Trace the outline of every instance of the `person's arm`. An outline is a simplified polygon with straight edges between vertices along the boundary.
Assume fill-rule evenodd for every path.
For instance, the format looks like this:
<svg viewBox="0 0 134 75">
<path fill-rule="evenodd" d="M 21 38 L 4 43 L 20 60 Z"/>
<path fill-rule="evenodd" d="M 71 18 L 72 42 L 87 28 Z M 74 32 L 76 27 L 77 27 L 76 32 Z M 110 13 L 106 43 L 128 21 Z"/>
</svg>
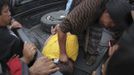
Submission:
<svg viewBox="0 0 134 75">
<path fill-rule="evenodd" d="M 105 2 L 105 0 L 86 0 L 84 1 L 83 1 L 71 11 L 63 21 L 58 27 L 57 29 L 58 35 L 59 46 L 61 55 L 60 56 L 60 60 L 64 62 L 68 61 L 68 59 L 66 53 L 66 35 L 67 37 L 66 33 L 69 32 L 73 33 L 74 34 L 78 34 L 84 31 L 88 26 L 89 25 L 93 23 L 99 16 L 99 14 L 96 18 L 97 9 L 99 7 L 100 9 L 100 10 L 104 8 L 102 7 L 101 9 L 99 6 L 103 5 L 101 4 Z"/>
<path fill-rule="evenodd" d="M 27 64 L 29 64 L 33 59 L 37 49 L 36 50 L 36 46 L 32 43 L 25 42 L 24 44 L 23 51 L 23 57 L 20 59 Z"/>
<path fill-rule="evenodd" d="M 68 14 L 60 25 L 61 31 L 65 33 L 67 32 L 71 32 L 73 34 L 78 34 L 84 31 L 88 26 L 93 24 L 101 15 L 101 13 L 105 10 L 104 9 L 105 5 L 108 0 L 85 0 L 83 1 L 78 5 Z M 103 11 L 101 12 L 99 12 L 98 11 L 98 10 L 99 8 L 99 11 L 101 10 Z"/>
<path fill-rule="evenodd" d="M 60 61 L 63 62 L 67 62 L 68 60 L 68 58 L 66 52 L 66 40 L 67 34 L 61 31 L 60 27 L 58 26 L 57 25 L 58 38 L 59 45 L 60 51 Z"/>
<path fill-rule="evenodd" d="M 12 19 L 11 22 L 10 29 L 15 29 L 22 28 L 22 27 L 21 23 L 20 23 L 14 19 Z"/>
</svg>

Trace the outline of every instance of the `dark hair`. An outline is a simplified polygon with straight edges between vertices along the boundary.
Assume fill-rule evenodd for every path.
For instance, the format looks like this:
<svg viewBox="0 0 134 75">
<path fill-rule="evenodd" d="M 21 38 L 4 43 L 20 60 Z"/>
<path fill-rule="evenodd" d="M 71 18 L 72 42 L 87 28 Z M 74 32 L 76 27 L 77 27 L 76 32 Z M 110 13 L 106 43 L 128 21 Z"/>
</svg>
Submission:
<svg viewBox="0 0 134 75">
<path fill-rule="evenodd" d="M 115 38 L 117 40 L 118 40 L 124 31 L 124 30 L 128 29 L 131 25 L 133 21 L 132 17 L 130 12 L 125 16 L 124 20 L 121 20 L 123 21 L 119 23 L 115 23 L 118 24 L 114 27 L 109 29 L 111 30 L 111 31 L 115 33 L 114 39 Z"/>
<path fill-rule="evenodd" d="M 116 26 L 110 29 L 115 33 L 116 33 L 115 38 L 118 40 L 122 34 L 123 31 L 128 28 L 131 23 L 133 22 L 130 11 L 131 11 L 131 6 L 128 2 L 127 0 L 109 0 L 109 1 L 106 5 L 106 9 L 107 9 L 112 19 L 116 24 Z"/>
<path fill-rule="evenodd" d="M 0 16 L 2 11 L 4 5 L 8 5 L 8 0 L 0 0 Z"/>
</svg>

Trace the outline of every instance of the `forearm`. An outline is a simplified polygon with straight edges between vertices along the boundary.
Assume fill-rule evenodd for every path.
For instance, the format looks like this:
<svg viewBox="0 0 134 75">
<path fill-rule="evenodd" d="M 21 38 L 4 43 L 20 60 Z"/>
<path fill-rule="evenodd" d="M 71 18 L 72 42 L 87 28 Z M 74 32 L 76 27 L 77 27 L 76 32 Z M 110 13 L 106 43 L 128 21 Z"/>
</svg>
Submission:
<svg viewBox="0 0 134 75">
<path fill-rule="evenodd" d="M 59 43 L 60 53 L 65 54 L 66 54 L 66 37 L 67 37 L 66 33 L 62 32 L 60 28 L 58 27 L 57 31 L 58 33 L 58 39 Z"/>
</svg>

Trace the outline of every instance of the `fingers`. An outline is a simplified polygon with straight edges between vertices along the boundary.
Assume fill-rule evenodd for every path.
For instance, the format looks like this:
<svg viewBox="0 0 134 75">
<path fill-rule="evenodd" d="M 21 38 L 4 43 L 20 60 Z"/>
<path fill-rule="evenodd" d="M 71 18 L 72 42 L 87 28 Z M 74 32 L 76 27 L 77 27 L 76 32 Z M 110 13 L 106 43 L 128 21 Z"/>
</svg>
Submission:
<svg viewBox="0 0 134 75">
<path fill-rule="evenodd" d="M 43 56 L 44 57 L 39 57 L 36 62 L 38 62 L 39 64 L 39 62 L 43 63 L 47 63 L 50 62 L 50 58 L 49 60 L 48 58 Z"/>
<path fill-rule="evenodd" d="M 24 43 L 24 48 L 26 48 L 30 50 L 36 50 L 36 46 L 32 43 L 30 43 L 26 41 Z"/>
<path fill-rule="evenodd" d="M 56 34 L 56 27 L 52 26 L 51 27 L 51 33 L 52 35 Z"/>
<path fill-rule="evenodd" d="M 60 68 L 58 67 L 54 68 L 49 70 L 49 74 L 54 72 L 59 71 Z"/>
<path fill-rule="evenodd" d="M 59 26 L 59 24 L 58 24 L 54 27 L 55 26 L 51 26 L 51 33 L 52 35 L 56 34 L 57 30 Z"/>
<path fill-rule="evenodd" d="M 56 27 L 60 25 L 61 24 L 57 24 Z"/>
<path fill-rule="evenodd" d="M 56 66 L 58 65 L 54 64 L 52 60 L 48 59 L 46 63 L 48 65 L 47 70 L 48 68 L 48 73 L 50 74 L 59 70 L 60 68 Z"/>
<path fill-rule="evenodd" d="M 55 68 L 56 67 L 56 63 L 55 65 L 54 62 L 52 60 L 48 62 L 49 66 L 49 68 Z"/>
<path fill-rule="evenodd" d="M 13 21 L 11 25 L 12 25 L 13 28 L 21 28 L 23 26 L 17 21 Z"/>
<path fill-rule="evenodd" d="M 55 68 L 56 66 L 51 59 L 49 59 L 46 57 L 41 57 L 38 59 L 36 59 L 40 62 L 42 62 L 42 64 L 47 64 L 48 68 Z"/>
<path fill-rule="evenodd" d="M 109 52 L 108 53 L 110 57 L 113 53 L 112 51 L 113 49 L 113 47 L 111 46 L 113 46 L 110 40 L 109 43 Z"/>
<path fill-rule="evenodd" d="M 51 61 L 53 60 L 48 59 L 48 58 L 43 56 L 43 57 L 38 58 L 35 62 L 32 67 L 34 70 L 35 73 L 36 71 L 36 74 L 43 75 L 48 75 L 59 70 L 59 68 Z"/>
<path fill-rule="evenodd" d="M 109 56 L 112 56 L 116 50 L 117 50 L 119 46 L 116 44 L 115 45 L 109 42 L 109 48 L 110 46 L 109 50 L 108 54 L 109 52 Z"/>
<path fill-rule="evenodd" d="M 53 28 L 53 26 L 51 26 L 51 31 Z"/>
<path fill-rule="evenodd" d="M 30 43 L 26 41 L 24 43 L 23 52 L 23 56 L 28 64 L 31 60 L 33 60 L 35 54 L 37 49 L 36 48 L 34 44 L 32 43 Z"/>
</svg>

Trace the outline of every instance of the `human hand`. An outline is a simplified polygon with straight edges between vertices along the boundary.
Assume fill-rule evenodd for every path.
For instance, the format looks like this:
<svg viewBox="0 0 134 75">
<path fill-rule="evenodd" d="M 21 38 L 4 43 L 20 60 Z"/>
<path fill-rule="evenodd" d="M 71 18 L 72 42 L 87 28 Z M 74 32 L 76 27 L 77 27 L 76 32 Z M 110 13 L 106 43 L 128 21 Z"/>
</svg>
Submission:
<svg viewBox="0 0 134 75">
<path fill-rule="evenodd" d="M 61 54 L 60 55 L 60 59 L 59 57 L 60 62 L 65 63 L 69 62 L 67 61 L 69 60 L 67 55 L 63 53 Z"/>
<path fill-rule="evenodd" d="M 56 34 L 56 27 L 53 27 L 52 25 L 51 29 L 51 33 L 52 35 Z"/>
<path fill-rule="evenodd" d="M 17 21 L 13 19 L 11 22 L 11 26 L 10 27 L 15 29 L 20 28 L 23 26 Z"/>
<path fill-rule="evenodd" d="M 25 42 L 24 44 L 23 51 L 23 58 L 24 62 L 28 64 L 31 60 L 32 61 L 37 49 L 36 48 L 34 44 L 32 43 Z"/>
<path fill-rule="evenodd" d="M 111 45 L 109 41 L 109 48 L 110 46 L 108 54 L 110 57 L 114 54 L 115 50 L 116 52 L 119 46 L 118 44 L 112 45 Z"/>
<path fill-rule="evenodd" d="M 29 72 L 30 70 L 30 75 L 48 75 L 59 70 L 59 67 L 56 66 L 53 62 L 53 61 L 45 57 L 41 57 L 39 58 L 38 58 L 35 62 L 31 68 L 30 66 Z"/>
<path fill-rule="evenodd" d="M 51 33 L 52 35 L 56 34 L 57 30 L 57 28 L 59 25 L 58 23 L 54 28 L 52 25 L 51 29 Z"/>
</svg>

